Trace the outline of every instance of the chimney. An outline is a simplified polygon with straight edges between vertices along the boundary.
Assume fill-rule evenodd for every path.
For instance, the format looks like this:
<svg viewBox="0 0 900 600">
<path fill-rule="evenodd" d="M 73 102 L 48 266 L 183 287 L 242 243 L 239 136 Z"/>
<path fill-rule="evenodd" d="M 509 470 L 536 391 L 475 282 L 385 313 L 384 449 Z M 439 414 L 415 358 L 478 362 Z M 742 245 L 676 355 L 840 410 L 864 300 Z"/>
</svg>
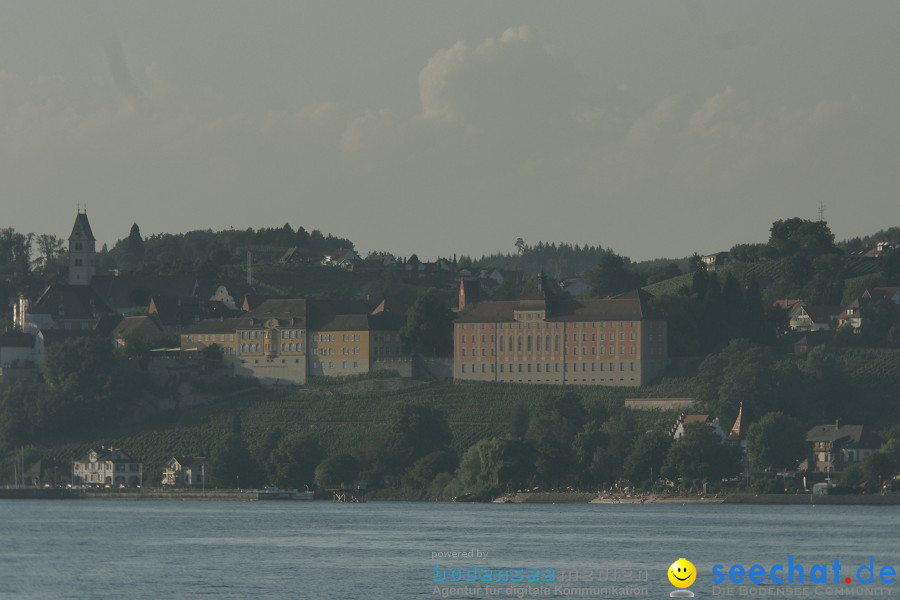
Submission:
<svg viewBox="0 0 900 600">
<path fill-rule="evenodd" d="M 835 429 L 838 430 L 839 428 L 839 419 L 836 419 L 835 422 Z"/>
</svg>

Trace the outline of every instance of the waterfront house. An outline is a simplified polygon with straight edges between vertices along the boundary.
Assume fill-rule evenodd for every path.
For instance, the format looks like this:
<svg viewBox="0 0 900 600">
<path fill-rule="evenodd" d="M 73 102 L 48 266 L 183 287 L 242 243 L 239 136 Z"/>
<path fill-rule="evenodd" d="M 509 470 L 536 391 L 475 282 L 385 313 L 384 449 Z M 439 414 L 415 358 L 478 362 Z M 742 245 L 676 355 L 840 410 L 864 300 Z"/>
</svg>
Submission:
<svg viewBox="0 0 900 600">
<path fill-rule="evenodd" d="M 73 485 L 79 485 L 103 487 L 138 487 L 142 485 L 143 467 L 141 462 L 133 458 L 123 450 L 110 447 L 102 447 L 98 449 L 91 449 L 79 459 L 73 461 L 72 481 Z"/>
<path fill-rule="evenodd" d="M 805 437 L 808 449 L 808 464 L 813 472 L 829 474 L 838 473 L 846 466 L 860 462 L 868 455 L 877 449 L 877 443 L 868 436 L 862 425 L 840 425 L 837 421 L 833 424 L 818 425 L 808 430 Z"/>
<path fill-rule="evenodd" d="M 183 456 L 181 457 L 172 457 L 166 464 L 164 469 L 161 483 L 165 486 L 192 487 L 200 487 L 204 485 L 204 479 L 206 472 L 206 458 L 198 456 Z"/>
</svg>

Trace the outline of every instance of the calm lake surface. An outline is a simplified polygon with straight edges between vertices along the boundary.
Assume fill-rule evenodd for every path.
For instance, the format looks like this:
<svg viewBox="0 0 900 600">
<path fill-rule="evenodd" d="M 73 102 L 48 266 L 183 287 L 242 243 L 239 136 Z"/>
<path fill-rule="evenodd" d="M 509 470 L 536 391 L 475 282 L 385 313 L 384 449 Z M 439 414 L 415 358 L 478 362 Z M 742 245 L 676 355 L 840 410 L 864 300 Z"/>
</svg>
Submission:
<svg viewBox="0 0 900 600">
<path fill-rule="evenodd" d="M 578 570 L 580 577 L 617 574 L 619 584 L 646 588 L 648 597 L 665 599 L 673 588 L 665 577 L 668 566 L 682 555 L 694 563 L 700 573 L 692 588 L 697 597 L 726 597 L 727 591 L 713 588 L 712 566 L 786 564 L 788 553 L 807 568 L 808 597 L 868 597 L 865 592 L 900 598 L 900 585 L 845 585 L 842 580 L 874 556 L 876 576 L 881 566 L 892 565 L 900 571 L 900 507 L 553 505 L 498 505 L 410 503 L 335 504 L 324 502 L 143 501 L 78 500 L 60 501 L 0 501 L 0 598 L 180 598 L 185 597 L 370 599 L 438 597 L 435 586 L 456 591 L 462 584 L 434 583 L 435 562 L 442 568 L 494 567 L 556 569 L 558 585 L 562 571 Z M 633 597 L 618 590 L 573 595 L 571 588 L 608 587 L 598 580 L 566 583 L 561 591 L 553 585 L 523 597 Z M 828 586 L 808 583 L 808 571 L 814 564 L 828 564 Z M 432 558 L 432 552 L 488 551 L 488 558 Z M 450 597 L 518 597 L 504 594 L 510 584 L 481 584 L 500 588 L 500 594 L 487 595 L 487 590 Z M 624 571 L 648 572 L 647 581 L 622 584 Z M 770 582 L 750 587 L 757 598 L 761 592 L 788 594 Z M 840 585 L 831 584 L 834 558 L 843 566 Z M 740 597 L 739 586 L 727 582 L 734 597 Z M 804 583 L 780 586 L 801 589 Z"/>
</svg>

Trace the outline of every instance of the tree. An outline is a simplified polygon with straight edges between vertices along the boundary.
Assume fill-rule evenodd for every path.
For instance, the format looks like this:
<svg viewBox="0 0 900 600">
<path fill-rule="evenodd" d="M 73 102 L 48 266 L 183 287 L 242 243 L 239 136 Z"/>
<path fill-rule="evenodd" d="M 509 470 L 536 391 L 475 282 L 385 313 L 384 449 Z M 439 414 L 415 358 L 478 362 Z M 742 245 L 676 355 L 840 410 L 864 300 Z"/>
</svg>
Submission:
<svg viewBox="0 0 900 600">
<path fill-rule="evenodd" d="M 9 227 L 0 229 L 0 274 L 10 275 L 16 282 L 25 283 L 31 273 L 33 233 L 24 234 L 16 232 L 14 228 Z"/>
<path fill-rule="evenodd" d="M 647 431 L 636 439 L 631 451 L 625 459 L 623 472 L 624 476 L 634 482 L 638 482 L 646 480 L 653 481 L 661 475 L 662 468 L 672 443 L 671 437 L 663 431 Z"/>
<path fill-rule="evenodd" d="M 577 478 L 584 485 L 596 485 L 614 478 L 608 454 L 609 436 L 603 429 L 602 425 L 594 420 L 585 424 L 583 428 L 575 437 L 572 443 L 572 452 L 577 470 Z"/>
<path fill-rule="evenodd" d="M 243 488 L 258 487 L 262 482 L 262 471 L 252 458 L 251 454 L 243 437 L 241 418 L 235 414 L 230 432 L 225 435 L 213 448 L 210 458 L 210 479 L 218 486 L 228 488 Z"/>
<path fill-rule="evenodd" d="M 516 490 L 526 485 L 534 473 L 534 449 L 532 444 L 528 441 L 508 436 L 497 438 L 483 439 L 469 448 L 463 456 L 457 474 L 456 486 L 459 491 L 479 495 L 496 494 L 509 489 Z"/>
<path fill-rule="evenodd" d="M 795 467 L 797 462 L 805 453 L 804 431 L 800 423 L 795 419 L 780 412 L 769 412 L 749 427 L 746 438 L 748 454 L 754 466 L 769 469 L 789 469 Z"/>
<path fill-rule="evenodd" d="M 116 402 L 115 397 L 128 398 L 134 395 L 130 393 L 139 379 L 130 369 L 116 362 L 112 346 L 107 340 L 99 337 L 87 336 L 67 339 L 48 347 L 45 356 L 44 378 L 47 387 L 36 398 L 37 422 L 42 433 L 53 433 L 79 427 L 94 431 L 100 423 L 108 424 L 127 406 L 125 402 Z"/>
<path fill-rule="evenodd" d="M 321 462 L 315 469 L 315 481 L 318 489 L 339 488 L 345 488 L 352 485 L 358 477 L 361 467 L 359 463 L 353 456 L 346 454 L 341 454 L 328 457 Z"/>
<path fill-rule="evenodd" d="M 385 452 L 395 467 L 403 468 L 429 453 L 445 449 L 449 444 L 452 437 L 444 415 L 431 405 L 423 402 L 411 402 L 401 404 L 394 409 L 388 424 L 387 446 Z"/>
<path fill-rule="evenodd" d="M 862 472 L 868 483 L 869 488 L 875 490 L 879 489 L 884 481 L 892 478 L 898 470 L 898 465 L 894 458 L 890 453 L 879 450 L 866 456 L 862 464 Z"/>
<path fill-rule="evenodd" d="M 608 251 L 602 255 L 596 267 L 588 272 L 588 278 L 591 284 L 593 293 L 597 296 L 603 297 L 622 293 L 638 285 L 637 277 L 629 268 L 627 260 L 618 254 Z"/>
<path fill-rule="evenodd" d="M 663 475 L 671 478 L 720 480 L 740 473 L 740 448 L 722 445 L 720 438 L 711 428 L 704 424 L 690 424 L 685 427 L 684 435 L 671 446 L 663 466 Z"/>
<path fill-rule="evenodd" d="M 65 254 L 65 244 L 63 239 L 57 236 L 48 234 L 40 234 L 35 239 L 39 254 L 38 262 L 42 271 L 46 273 L 54 270 L 58 270 L 62 265 Z"/>
<path fill-rule="evenodd" d="M 794 217 L 796 218 L 775 221 L 770 230 L 770 237 L 768 245 L 777 257 L 789 257 L 800 253 L 810 255 L 825 254 L 839 252 L 834 243 L 834 236 L 830 229 L 825 221 L 812 221 Z"/>
<path fill-rule="evenodd" d="M 448 356 L 452 354 L 453 346 L 452 332 L 453 328 L 453 314 L 436 290 L 429 289 L 418 296 L 408 312 L 407 321 L 400 331 L 406 351 L 432 357 L 441 356 Z"/>
<path fill-rule="evenodd" d="M 427 454 L 416 461 L 409 471 L 408 478 L 412 486 L 418 489 L 424 488 L 430 485 L 435 478 L 442 473 L 452 473 L 457 467 L 459 463 L 458 457 L 452 452 L 445 450 L 441 450 Z"/>
<path fill-rule="evenodd" d="M 126 252 L 136 267 L 144 263 L 145 256 L 145 246 L 138 226 L 135 222 L 131 228 L 125 246 Z"/>
<path fill-rule="evenodd" d="M 295 488 L 314 484 L 315 469 L 324 458 L 322 449 L 317 438 L 307 433 L 293 433 L 282 438 L 272 452 L 269 459 L 270 471 L 273 477 L 273 482 L 280 487 Z"/>
</svg>

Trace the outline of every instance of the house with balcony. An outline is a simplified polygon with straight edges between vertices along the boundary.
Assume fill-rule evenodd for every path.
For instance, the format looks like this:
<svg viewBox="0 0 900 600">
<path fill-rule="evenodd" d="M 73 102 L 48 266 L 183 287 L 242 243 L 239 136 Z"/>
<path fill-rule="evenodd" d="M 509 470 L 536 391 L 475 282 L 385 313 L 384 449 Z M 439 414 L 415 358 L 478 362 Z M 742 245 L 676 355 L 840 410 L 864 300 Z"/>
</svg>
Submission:
<svg viewBox="0 0 900 600">
<path fill-rule="evenodd" d="M 818 425 L 808 430 L 805 437 L 808 450 L 807 464 L 810 471 L 827 475 L 839 473 L 847 466 L 859 463 L 868 455 L 877 449 L 877 442 L 870 437 L 862 425 L 840 425 L 837 421 L 833 424 Z"/>
</svg>

